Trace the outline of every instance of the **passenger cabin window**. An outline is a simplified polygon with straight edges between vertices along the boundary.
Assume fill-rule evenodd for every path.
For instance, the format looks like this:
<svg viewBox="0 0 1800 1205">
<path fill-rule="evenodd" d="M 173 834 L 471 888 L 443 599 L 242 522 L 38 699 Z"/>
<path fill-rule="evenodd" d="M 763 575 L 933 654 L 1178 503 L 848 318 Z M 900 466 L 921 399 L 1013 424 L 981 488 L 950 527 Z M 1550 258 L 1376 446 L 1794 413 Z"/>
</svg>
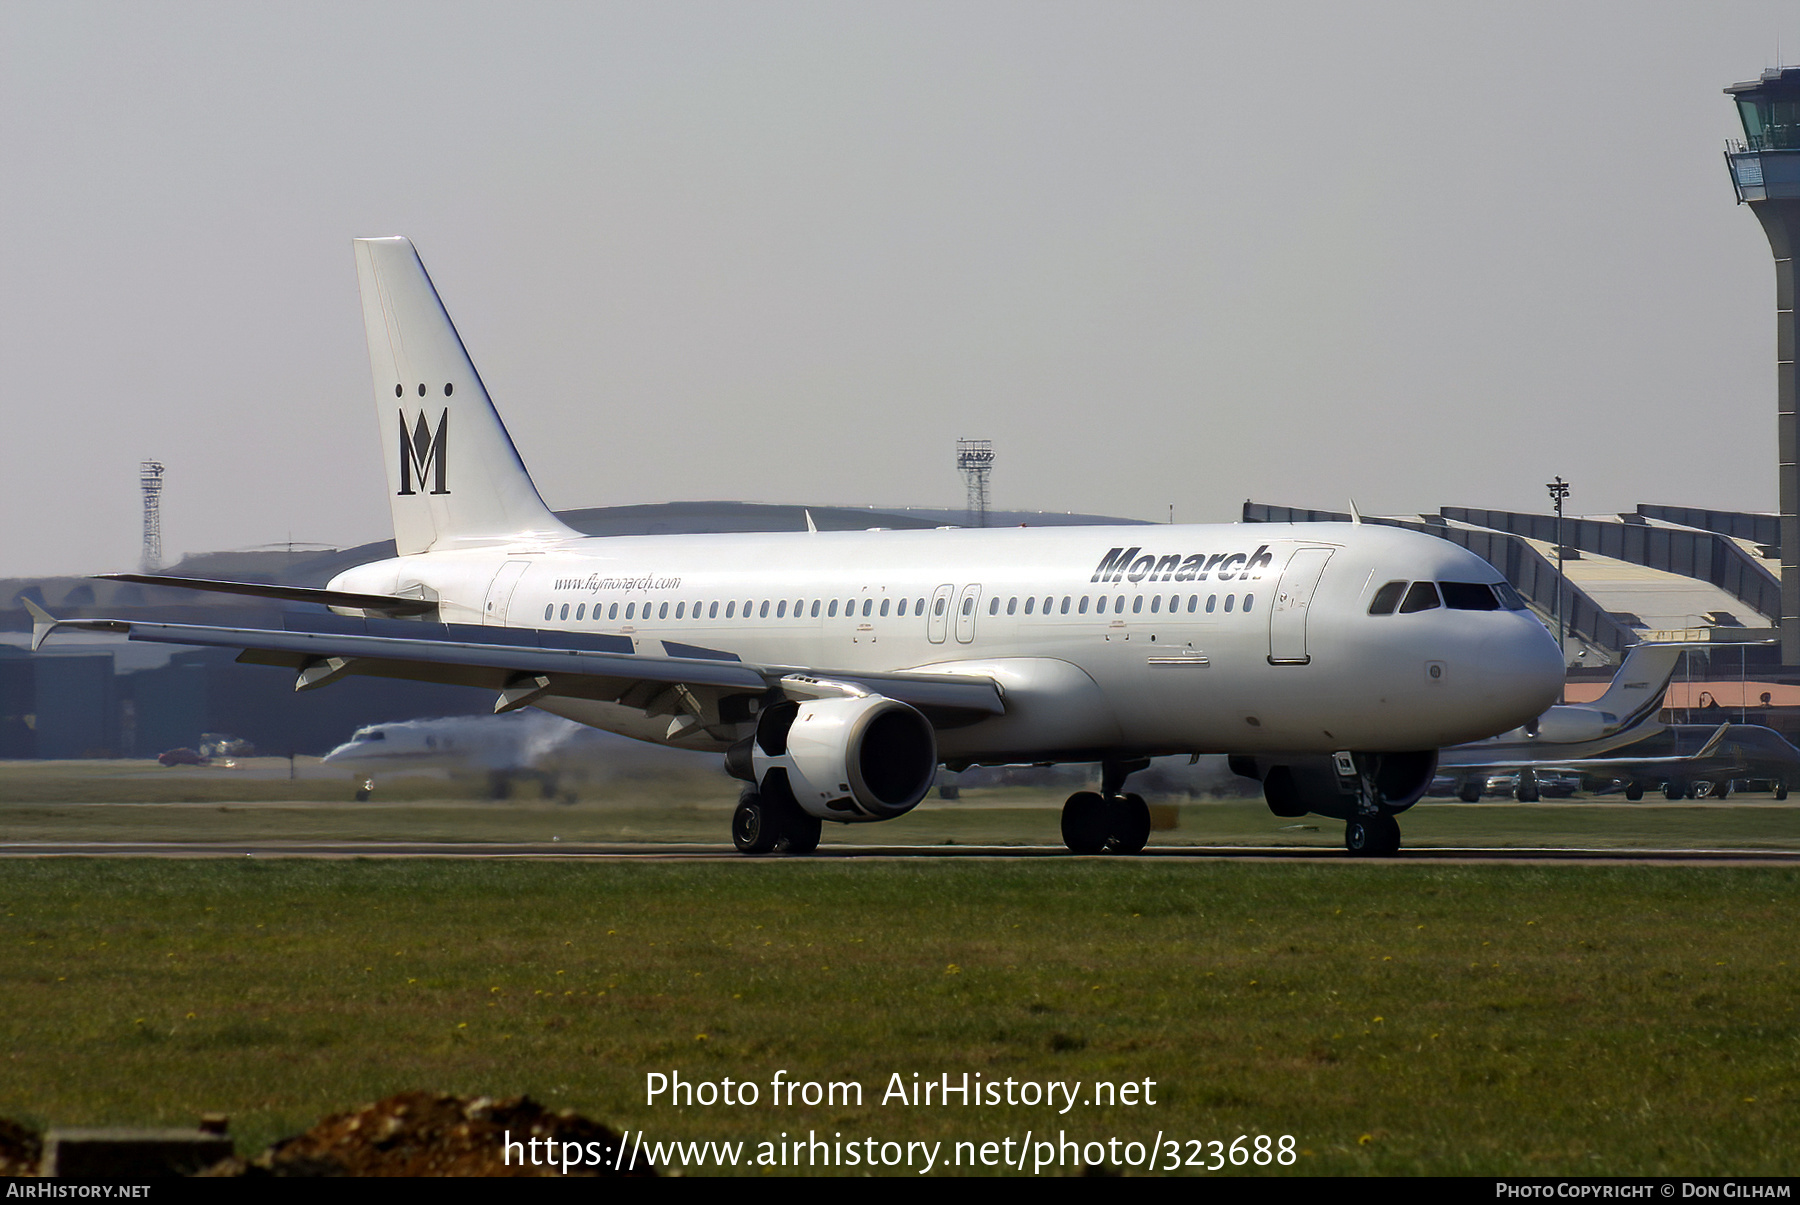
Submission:
<svg viewBox="0 0 1800 1205">
<path fill-rule="evenodd" d="M 1381 587 L 1376 593 L 1368 611 L 1369 615 L 1387 615 L 1393 613 L 1406 589 L 1407 583 L 1403 581 L 1390 581 Z"/>
<path fill-rule="evenodd" d="M 997 595 L 990 598 L 990 608 L 989 612 L 991 616 L 998 614 L 998 608 L 999 600 Z"/>
<path fill-rule="evenodd" d="M 1433 582 L 1413 582 L 1399 608 L 1400 614 L 1408 614 L 1436 608 L 1441 605 L 1437 590 Z"/>
<path fill-rule="evenodd" d="M 1485 583 L 1441 582 L 1438 587 L 1447 608 L 1459 610 L 1488 611 L 1500 609 L 1492 587 Z"/>
</svg>

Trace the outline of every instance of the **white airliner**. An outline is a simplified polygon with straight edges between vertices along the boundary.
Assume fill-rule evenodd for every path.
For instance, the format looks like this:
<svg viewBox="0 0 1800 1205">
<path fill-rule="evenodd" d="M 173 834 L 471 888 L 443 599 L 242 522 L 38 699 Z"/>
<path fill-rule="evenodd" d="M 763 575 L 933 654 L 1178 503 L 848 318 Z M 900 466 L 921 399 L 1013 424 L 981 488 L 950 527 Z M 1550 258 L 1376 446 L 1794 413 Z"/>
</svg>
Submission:
<svg viewBox="0 0 1800 1205">
<path fill-rule="evenodd" d="M 542 502 L 411 243 L 400 237 L 354 241 L 398 556 L 343 572 L 323 590 L 126 575 L 122 578 L 324 603 L 331 613 L 291 617 L 285 632 L 87 619 L 61 622 L 154 641 L 244 648 L 240 661 L 289 667 L 304 690 L 357 673 L 480 686 L 496 691 L 496 712 L 528 706 L 640 739 L 725 753 L 726 769 L 749 782 L 732 824 L 742 851 L 811 851 L 825 821 L 872 822 L 902 816 L 925 796 L 939 765 L 1101 762 L 1103 791 L 1074 794 L 1063 810 L 1062 834 L 1072 851 L 1137 852 L 1150 824 L 1143 799 L 1123 791 L 1127 777 L 1154 755 L 1229 753 L 1235 769 L 1262 779 L 1272 807 L 1344 818 L 1351 852 L 1389 854 L 1400 845 L 1396 817 L 1431 783 L 1437 749 L 1515 728 L 1541 713 L 1558 692 L 1563 666 L 1553 639 L 1491 566 L 1458 546 L 1418 532 L 1367 524 L 1165 526 L 585 537 L 562 524 Z M 39 643 L 59 622 L 35 611 Z"/>
</svg>

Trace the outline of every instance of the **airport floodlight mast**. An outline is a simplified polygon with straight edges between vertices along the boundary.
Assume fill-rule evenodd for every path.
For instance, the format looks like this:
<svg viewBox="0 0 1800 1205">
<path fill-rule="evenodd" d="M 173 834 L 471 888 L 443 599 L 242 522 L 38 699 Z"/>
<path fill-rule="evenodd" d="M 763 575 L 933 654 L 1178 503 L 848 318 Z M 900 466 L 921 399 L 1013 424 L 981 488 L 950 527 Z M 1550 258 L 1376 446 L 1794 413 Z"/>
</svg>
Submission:
<svg viewBox="0 0 1800 1205">
<path fill-rule="evenodd" d="M 989 505 L 988 479 L 995 457 L 991 440 L 972 440 L 958 439 L 957 444 L 957 466 L 966 478 L 966 505 L 969 527 L 986 528 Z"/>
<path fill-rule="evenodd" d="M 160 524 L 160 496 L 163 489 L 164 464 L 153 460 L 140 461 L 140 484 L 143 501 L 143 521 L 141 561 L 141 573 L 156 573 L 162 566 L 162 546 Z"/>
<path fill-rule="evenodd" d="M 1800 457 L 1796 450 L 1796 334 L 1794 253 L 1800 245 L 1800 104 L 1800 67 L 1778 67 L 1763 71 L 1759 79 L 1724 88 L 1737 104 L 1745 138 L 1727 142 L 1725 155 L 1738 203 L 1747 204 L 1762 226 L 1773 253 L 1776 277 L 1778 482 L 1781 542 L 1779 627 L 1782 665 L 1800 665 Z"/>
<path fill-rule="evenodd" d="M 1563 525 L 1564 503 L 1570 492 L 1570 485 L 1558 475 L 1552 483 L 1547 483 L 1546 487 L 1553 502 L 1556 518 L 1556 529 L 1555 533 L 1557 566 L 1557 577 L 1553 599 L 1553 617 L 1556 622 L 1558 648 L 1564 658 L 1566 668 L 1565 619 L 1562 603 L 1564 588 L 1564 546 Z"/>
</svg>

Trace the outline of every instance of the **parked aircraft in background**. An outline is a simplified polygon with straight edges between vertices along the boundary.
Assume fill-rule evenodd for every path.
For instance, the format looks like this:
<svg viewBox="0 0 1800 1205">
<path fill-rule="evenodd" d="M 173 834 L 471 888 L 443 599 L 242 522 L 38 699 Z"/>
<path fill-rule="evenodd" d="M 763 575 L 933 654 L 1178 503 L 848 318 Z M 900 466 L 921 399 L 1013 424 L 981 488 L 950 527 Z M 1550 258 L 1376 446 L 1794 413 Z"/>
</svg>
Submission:
<svg viewBox="0 0 1800 1205">
<path fill-rule="evenodd" d="M 1499 780 L 1510 780 L 1514 796 L 1524 802 L 1537 801 L 1549 781 L 1589 791 L 1622 790 L 1628 799 L 1640 800 L 1648 789 L 1662 789 L 1667 798 L 1725 798 L 1737 782 L 1763 785 L 1784 799 L 1789 785 L 1800 780 L 1800 751 L 1768 727 L 1741 724 L 1671 725 L 1660 719 L 1669 685 L 1687 644 L 1642 644 L 1631 648 L 1606 692 L 1592 703 L 1554 706 L 1528 724 L 1495 737 L 1441 750 L 1437 784 L 1446 792 L 1474 803 Z"/>
<path fill-rule="evenodd" d="M 534 783 L 545 798 L 568 798 L 569 779 L 673 769 L 691 763 L 692 753 L 625 740 L 534 709 L 526 709 L 499 715 L 468 715 L 386 722 L 365 726 L 324 756 L 323 763 L 347 770 L 359 783 L 358 800 L 368 798 L 376 779 L 425 772 L 485 775 L 492 798 L 508 798 L 521 783 Z"/>
<path fill-rule="evenodd" d="M 724 753 L 727 770 L 749 783 L 733 821 L 733 841 L 745 852 L 813 849 L 824 822 L 884 821 L 907 813 L 932 787 L 938 765 L 1101 762 L 1102 791 L 1074 793 L 1063 807 L 1063 837 L 1073 851 L 1137 852 L 1149 837 L 1149 810 L 1124 784 L 1155 755 L 1228 752 L 1235 768 L 1261 779 L 1272 804 L 1342 818 L 1352 853 L 1390 853 L 1400 844 L 1396 816 L 1426 791 L 1441 748 L 1526 724 L 1554 698 L 1563 674 L 1556 643 L 1492 566 L 1446 540 L 1387 526 L 1303 524 L 584 537 L 561 524 L 542 502 L 411 244 L 400 237 L 354 243 L 398 556 L 349 570 L 318 590 L 117 574 L 126 579 L 323 603 L 331 614 L 292 615 L 285 632 L 102 620 L 57 621 L 36 608 L 36 643 L 59 625 L 129 632 L 130 639 L 244 648 L 239 660 L 290 669 L 300 690 L 363 674 L 481 686 L 495 691 L 497 712 L 529 706 L 643 740 Z"/>
</svg>

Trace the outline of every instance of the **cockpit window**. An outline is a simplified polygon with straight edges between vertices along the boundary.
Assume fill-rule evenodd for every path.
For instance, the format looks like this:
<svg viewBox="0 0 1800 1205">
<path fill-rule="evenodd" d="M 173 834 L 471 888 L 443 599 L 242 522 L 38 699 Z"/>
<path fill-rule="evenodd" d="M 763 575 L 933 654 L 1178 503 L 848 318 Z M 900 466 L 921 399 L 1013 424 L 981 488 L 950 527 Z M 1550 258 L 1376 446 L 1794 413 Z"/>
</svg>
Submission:
<svg viewBox="0 0 1800 1205">
<path fill-rule="evenodd" d="M 1441 582 L 1439 586 L 1445 605 L 1450 609 L 1480 611 L 1488 611 L 1500 609 L 1493 590 L 1487 583 Z"/>
<path fill-rule="evenodd" d="M 1509 583 L 1502 581 L 1492 586 L 1501 607 L 1508 610 L 1523 610 L 1527 609 L 1525 601 Z"/>
<path fill-rule="evenodd" d="M 1382 586 L 1376 593 L 1368 611 L 1369 615 L 1387 615 L 1393 613 L 1408 584 L 1403 581 L 1391 581 Z"/>
<path fill-rule="evenodd" d="M 1400 614 L 1408 614 L 1436 608 L 1441 605 L 1437 589 L 1432 582 L 1419 581 L 1412 584 L 1399 608 Z"/>
</svg>

